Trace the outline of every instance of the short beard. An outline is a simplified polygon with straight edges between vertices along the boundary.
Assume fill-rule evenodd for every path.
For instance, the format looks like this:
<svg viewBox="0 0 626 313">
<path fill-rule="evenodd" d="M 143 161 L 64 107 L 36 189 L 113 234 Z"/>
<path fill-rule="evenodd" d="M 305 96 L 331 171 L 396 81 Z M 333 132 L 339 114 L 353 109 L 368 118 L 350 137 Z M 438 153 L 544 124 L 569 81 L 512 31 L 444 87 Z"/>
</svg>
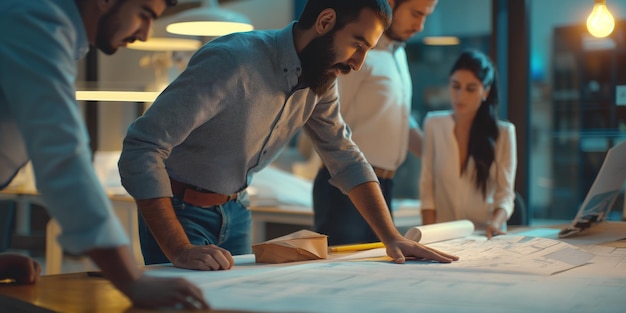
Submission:
<svg viewBox="0 0 626 313">
<path fill-rule="evenodd" d="M 121 4 L 125 1 L 118 1 L 118 3 L 106 13 L 102 16 L 98 22 L 98 26 L 97 31 L 95 42 L 95 47 L 100 50 L 104 53 L 108 55 L 114 54 L 118 49 L 112 45 L 112 41 L 115 35 L 117 28 L 120 23 L 117 17 Z"/>
<path fill-rule="evenodd" d="M 333 48 L 334 34 L 334 30 L 322 36 L 314 39 L 300 52 L 299 56 L 302 63 L 302 71 L 301 78 L 316 95 L 320 96 L 327 92 L 330 87 L 336 80 L 336 75 L 329 71 L 333 66 L 335 55 Z"/>
<path fill-rule="evenodd" d="M 386 37 L 390 39 L 393 41 L 401 42 L 405 42 L 408 40 L 406 39 L 401 37 L 394 32 L 392 30 L 390 26 L 384 33 Z"/>
</svg>

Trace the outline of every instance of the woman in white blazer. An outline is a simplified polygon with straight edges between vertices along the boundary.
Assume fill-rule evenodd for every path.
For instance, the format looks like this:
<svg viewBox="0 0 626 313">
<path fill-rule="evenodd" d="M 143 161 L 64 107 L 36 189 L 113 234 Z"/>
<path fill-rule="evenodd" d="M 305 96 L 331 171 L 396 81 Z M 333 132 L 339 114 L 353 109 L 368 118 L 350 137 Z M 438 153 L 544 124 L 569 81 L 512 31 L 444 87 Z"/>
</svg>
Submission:
<svg viewBox="0 0 626 313">
<path fill-rule="evenodd" d="M 478 51 L 470 50 L 461 54 L 450 71 L 449 82 L 452 110 L 431 112 L 427 114 L 424 124 L 425 135 L 420 182 L 420 195 L 423 224 L 429 224 L 464 219 L 469 219 L 475 224 L 476 228 L 485 230 L 489 238 L 498 234 L 504 234 L 506 230 L 506 222 L 513 212 L 514 192 L 514 182 L 517 162 L 516 157 L 516 138 L 514 125 L 498 119 L 497 110 L 498 103 L 497 80 L 495 68 L 487 56 Z"/>
</svg>

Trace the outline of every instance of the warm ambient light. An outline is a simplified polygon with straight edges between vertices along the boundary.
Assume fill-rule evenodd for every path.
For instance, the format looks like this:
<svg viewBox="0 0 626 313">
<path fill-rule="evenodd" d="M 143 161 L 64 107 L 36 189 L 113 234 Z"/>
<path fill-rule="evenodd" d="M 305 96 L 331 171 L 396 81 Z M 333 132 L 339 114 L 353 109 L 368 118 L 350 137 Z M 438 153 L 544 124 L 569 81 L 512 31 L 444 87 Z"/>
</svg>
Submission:
<svg viewBox="0 0 626 313">
<path fill-rule="evenodd" d="M 243 15 L 236 12 L 219 8 L 217 0 L 203 0 L 200 7 L 180 12 L 170 18 L 170 24 L 166 27 L 166 31 L 174 34 L 213 37 L 221 36 L 235 32 L 243 32 L 253 30 L 254 28 L 248 18 Z"/>
<path fill-rule="evenodd" d="M 76 99 L 80 101 L 113 101 L 136 102 L 154 102 L 154 101 L 160 93 L 156 91 L 76 91 Z"/>
<path fill-rule="evenodd" d="M 178 51 L 194 51 L 198 49 L 201 45 L 201 41 L 193 39 L 171 38 L 166 38 L 157 37 L 153 38 L 149 38 L 146 42 L 140 41 L 135 41 L 134 43 L 128 44 L 127 48 L 138 50 L 155 51 L 169 51 L 173 50 Z"/>
<path fill-rule="evenodd" d="M 243 23 L 233 22 L 207 21 L 192 21 L 188 22 L 179 22 L 171 24 L 166 27 L 167 31 L 176 34 L 182 34 L 196 36 L 203 36 L 216 37 L 225 35 L 236 32 L 243 32 L 253 30 L 252 25 Z"/>
<path fill-rule="evenodd" d="M 595 0 L 595 4 L 591 13 L 587 19 L 587 27 L 589 32 L 594 36 L 599 38 L 608 36 L 613 31 L 615 24 L 614 18 L 608 9 L 606 5 L 606 0 Z"/>
<path fill-rule="evenodd" d="M 460 41 L 458 37 L 448 36 L 431 36 L 427 37 L 423 37 L 423 43 L 427 45 L 457 45 L 461 42 Z"/>
</svg>

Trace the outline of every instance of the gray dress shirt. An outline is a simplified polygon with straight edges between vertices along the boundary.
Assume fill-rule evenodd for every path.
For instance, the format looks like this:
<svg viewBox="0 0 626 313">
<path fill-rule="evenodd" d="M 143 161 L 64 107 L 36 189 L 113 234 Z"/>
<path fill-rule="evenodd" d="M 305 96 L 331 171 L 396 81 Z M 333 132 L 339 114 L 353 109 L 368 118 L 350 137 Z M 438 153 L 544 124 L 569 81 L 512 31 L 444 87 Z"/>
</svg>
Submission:
<svg viewBox="0 0 626 313">
<path fill-rule="evenodd" d="M 292 24 L 281 30 L 255 31 L 224 36 L 204 45 L 192 58 L 186 70 L 163 91 L 146 113 L 130 126 L 124 142 L 119 167 L 123 185 L 134 198 L 143 199 L 172 196 L 168 177 L 218 193 L 230 194 L 242 191 L 250 184 L 253 175 L 275 160 L 283 148 L 301 128 L 309 135 L 325 163 L 333 175 L 330 182 L 345 192 L 362 183 L 378 180 L 360 151 L 350 138 L 350 133 L 339 112 L 338 95 L 336 84 L 320 97 L 298 81 L 301 70 L 301 64 L 294 45 Z"/>
</svg>

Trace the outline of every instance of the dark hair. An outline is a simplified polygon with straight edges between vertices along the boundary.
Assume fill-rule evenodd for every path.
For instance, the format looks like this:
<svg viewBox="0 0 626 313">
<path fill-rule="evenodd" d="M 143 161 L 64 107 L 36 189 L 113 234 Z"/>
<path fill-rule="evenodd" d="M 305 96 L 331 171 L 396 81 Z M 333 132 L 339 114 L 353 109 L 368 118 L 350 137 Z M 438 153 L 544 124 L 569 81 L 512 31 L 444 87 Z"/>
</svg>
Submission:
<svg viewBox="0 0 626 313">
<path fill-rule="evenodd" d="M 470 136 L 468 146 L 468 153 L 474 159 L 476 167 L 475 185 L 483 194 L 486 198 L 487 185 L 490 168 L 495 159 L 495 144 L 499 134 L 497 113 L 498 99 L 497 76 L 494 66 L 490 59 L 480 51 L 472 50 L 462 52 L 451 69 L 450 74 L 451 75 L 458 70 L 467 70 L 473 73 L 478 80 L 480 80 L 485 89 L 490 88 L 488 96 L 481 104 L 472 123 L 470 130 Z"/>
<path fill-rule="evenodd" d="M 370 9 L 375 12 L 383 24 L 385 29 L 391 24 L 392 14 L 391 9 L 387 0 L 308 0 L 298 21 L 297 26 L 302 29 L 307 29 L 313 26 L 319 15 L 322 11 L 329 8 L 335 10 L 337 18 L 334 29 L 337 30 L 341 29 L 346 25 L 357 20 L 362 10 L 366 8 Z"/>
</svg>

